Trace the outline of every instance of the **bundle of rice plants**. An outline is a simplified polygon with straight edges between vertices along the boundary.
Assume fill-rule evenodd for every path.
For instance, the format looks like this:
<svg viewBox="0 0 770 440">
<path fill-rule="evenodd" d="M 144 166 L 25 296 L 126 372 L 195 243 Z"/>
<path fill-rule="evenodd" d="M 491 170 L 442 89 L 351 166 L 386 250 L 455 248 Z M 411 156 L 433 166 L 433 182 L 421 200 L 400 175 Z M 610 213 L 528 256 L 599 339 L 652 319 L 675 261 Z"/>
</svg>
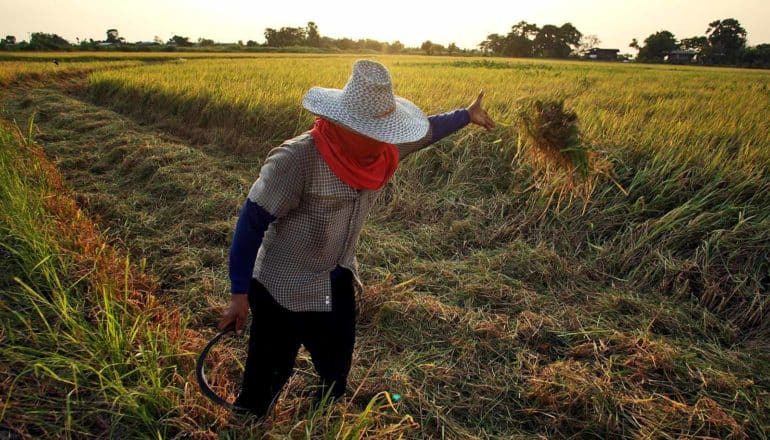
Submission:
<svg viewBox="0 0 770 440">
<path fill-rule="evenodd" d="M 582 138 L 577 114 L 572 110 L 565 108 L 564 100 L 529 100 L 516 112 L 518 133 L 528 148 L 528 158 L 534 163 L 533 171 L 539 177 L 540 187 L 548 196 L 547 211 L 552 202 L 556 201 L 556 210 L 570 206 L 575 197 L 583 201 L 584 211 L 601 176 L 608 178 L 625 194 L 625 191 L 612 176 L 612 165 L 609 159 L 598 150 L 592 147 Z"/>
<path fill-rule="evenodd" d="M 532 151 L 535 158 L 545 165 L 552 165 L 576 174 L 582 179 L 586 179 L 590 173 L 590 151 L 581 141 L 581 137 L 578 125 L 578 117 L 574 111 L 564 109 L 564 100 L 533 100 L 520 109 L 518 114 L 520 132 L 529 146 L 534 147 Z"/>
</svg>

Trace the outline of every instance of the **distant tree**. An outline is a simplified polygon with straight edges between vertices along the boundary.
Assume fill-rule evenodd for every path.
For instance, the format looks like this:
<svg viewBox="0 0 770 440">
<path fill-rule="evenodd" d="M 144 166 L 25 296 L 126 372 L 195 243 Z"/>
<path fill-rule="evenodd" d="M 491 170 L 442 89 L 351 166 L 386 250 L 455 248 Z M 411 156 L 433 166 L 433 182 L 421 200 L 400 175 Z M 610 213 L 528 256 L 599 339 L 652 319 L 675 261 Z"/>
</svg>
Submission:
<svg viewBox="0 0 770 440">
<path fill-rule="evenodd" d="M 155 43 L 161 45 L 163 44 L 163 40 L 158 36 L 154 36 L 153 41 Z"/>
<path fill-rule="evenodd" d="M 267 28 L 264 34 L 266 41 L 266 46 L 277 47 L 302 46 L 306 44 L 307 35 L 307 31 L 305 28 L 283 27 L 281 29 L 277 30 L 271 28 Z"/>
<path fill-rule="evenodd" d="M 434 49 L 434 45 L 429 39 L 421 44 L 421 45 L 420 49 L 428 55 L 433 55 Z"/>
<path fill-rule="evenodd" d="M 451 55 L 460 51 L 459 47 L 453 42 L 448 45 L 447 50 L 450 55 Z"/>
<path fill-rule="evenodd" d="M 594 48 L 597 48 L 601 42 L 597 35 L 586 35 L 581 37 L 577 52 L 580 54 L 583 54 Z"/>
<path fill-rule="evenodd" d="M 582 33 L 573 25 L 569 22 L 565 23 L 559 28 L 561 37 L 565 44 L 567 44 L 573 51 L 577 51 L 582 37 Z"/>
<path fill-rule="evenodd" d="M 246 43 L 246 47 L 254 47 L 258 46 L 258 43 L 256 41 L 252 40 L 248 40 Z"/>
<path fill-rule="evenodd" d="M 708 39 L 704 36 L 694 36 L 694 37 L 682 39 L 679 43 L 680 48 L 697 52 L 697 56 L 696 61 L 703 63 L 710 55 L 711 49 Z"/>
<path fill-rule="evenodd" d="M 215 41 L 211 39 L 201 38 L 199 38 L 198 41 L 198 46 L 205 47 L 215 46 Z"/>
<path fill-rule="evenodd" d="M 490 43 L 489 39 L 485 39 L 485 40 L 481 42 L 477 45 L 484 56 L 486 56 L 490 49 L 489 47 Z"/>
<path fill-rule="evenodd" d="M 506 45 L 506 38 L 499 34 L 496 33 L 488 35 L 486 39 L 479 44 L 479 48 L 486 54 L 488 51 L 495 55 L 503 55 L 503 50 Z"/>
<path fill-rule="evenodd" d="M 531 40 L 535 38 L 539 31 L 539 29 L 537 25 L 533 23 L 529 23 L 525 21 L 520 21 L 520 22 L 512 26 L 510 33 L 517 36 L 524 37 Z"/>
<path fill-rule="evenodd" d="M 569 56 L 573 49 L 578 47 L 582 34 L 570 23 L 566 23 L 560 27 L 553 25 L 544 25 L 538 32 L 533 42 L 534 48 L 534 53 L 538 56 L 549 58 L 565 58 Z"/>
<path fill-rule="evenodd" d="M 688 50 L 692 50 L 700 52 L 705 52 L 709 47 L 709 42 L 706 36 L 695 36 L 694 37 L 682 39 L 679 44 L 682 49 Z"/>
<path fill-rule="evenodd" d="M 118 44 L 122 41 L 120 41 L 119 33 L 117 29 L 108 29 L 106 32 L 106 40 L 104 40 L 108 43 Z"/>
<path fill-rule="evenodd" d="M 641 49 L 637 39 L 635 38 L 634 37 L 629 45 L 629 47 L 637 50 L 638 51 L 642 50 Z"/>
<path fill-rule="evenodd" d="M 644 41 L 644 46 L 641 47 L 639 51 L 638 59 L 642 61 L 657 62 L 661 62 L 668 53 L 679 48 L 675 36 L 670 31 L 664 30 L 650 35 Z"/>
<path fill-rule="evenodd" d="M 706 33 L 710 47 L 709 57 L 712 62 L 723 63 L 735 63 L 740 52 L 746 46 L 747 38 L 747 32 L 741 25 L 739 21 L 733 18 L 722 19 L 709 23 Z"/>
<path fill-rule="evenodd" d="M 363 39 L 358 41 L 357 45 L 359 49 L 363 49 L 367 50 L 383 52 L 387 49 L 387 43 L 384 43 L 377 40 L 369 39 Z"/>
<path fill-rule="evenodd" d="M 560 31 L 558 27 L 554 25 L 546 24 L 539 31 L 533 42 L 535 55 L 543 57 L 552 58 L 566 57 L 569 53 L 569 47 L 561 40 Z"/>
<path fill-rule="evenodd" d="M 740 55 L 739 62 L 740 65 L 745 67 L 766 68 L 770 68 L 770 44 L 761 44 L 754 47 L 748 47 L 743 49 Z"/>
<path fill-rule="evenodd" d="M 333 39 L 329 37 L 325 36 L 322 35 L 320 38 L 319 47 L 329 49 L 336 48 L 336 40 Z"/>
<path fill-rule="evenodd" d="M 5 44 L 10 45 L 15 45 L 16 43 L 16 37 L 12 35 L 7 35 L 4 40 Z"/>
<path fill-rule="evenodd" d="M 399 53 L 403 51 L 404 49 L 404 45 L 398 40 L 396 40 L 388 46 L 388 52 L 393 53 Z"/>
<path fill-rule="evenodd" d="M 83 38 L 81 39 L 75 39 L 77 40 L 79 49 L 84 50 L 94 50 L 97 46 L 93 39 L 89 39 Z"/>
<path fill-rule="evenodd" d="M 320 47 L 320 41 L 321 37 L 316 23 L 311 21 L 312 22 L 308 22 L 306 30 L 306 42 L 307 46 L 314 47 Z"/>
<path fill-rule="evenodd" d="M 265 28 L 264 34 L 266 41 L 265 46 L 278 47 L 280 42 L 279 39 L 278 30 L 271 28 Z"/>
<path fill-rule="evenodd" d="M 193 45 L 193 43 L 189 41 L 189 39 L 190 38 L 177 35 L 175 35 L 169 39 L 167 44 L 171 45 L 175 45 L 181 47 L 188 47 Z"/>
<path fill-rule="evenodd" d="M 342 50 L 350 50 L 356 48 L 356 42 L 349 38 L 342 38 L 340 39 L 334 40 L 336 47 Z"/>
<path fill-rule="evenodd" d="M 534 41 L 541 29 L 535 24 L 522 21 L 512 26 L 511 30 L 507 35 L 499 50 L 500 54 L 505 56 L 520 57 L 531 57 L 534 53 Z"/>
<path fill-rule="evenodd" d="M 434 43 L 433 42 L 432 49 L 433 54 L 443 54 L 447 52 L 447 48 L 440 44 Z"/>
<path fill-rule="evenodd" d="M 51 34 L 36 32 L 31 34 L 30 41 L 28 45 L 28 49 L 35 50 L 65 50 L 71 48 L 71 46 L 69 42 L 57 34 Z"/>
</svg>

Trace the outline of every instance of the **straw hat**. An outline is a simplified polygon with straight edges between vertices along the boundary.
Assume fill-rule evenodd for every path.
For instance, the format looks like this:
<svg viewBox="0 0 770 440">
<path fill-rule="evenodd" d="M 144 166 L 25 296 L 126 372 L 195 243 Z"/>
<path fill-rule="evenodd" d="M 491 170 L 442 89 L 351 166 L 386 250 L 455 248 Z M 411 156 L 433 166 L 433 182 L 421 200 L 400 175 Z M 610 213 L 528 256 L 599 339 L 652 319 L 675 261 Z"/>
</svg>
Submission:
<svg viewBox="0 0 770 440">
<path fill-rule="evenodd" d="M 370 138 L 383 142 L 395 144 L 414 142 L 423 138 L 428 133 L 429 123 L 425 115 L 418 107 L 408 100 L 394 95 L 390 75 L 386 67 L 378 62 L 367 60 L 359 60 L 354 63 L 352 73 L 343 90 L 317 87 L 310 88 L 303 100 L 303 105 L 308 111 Z"/>
</svg>

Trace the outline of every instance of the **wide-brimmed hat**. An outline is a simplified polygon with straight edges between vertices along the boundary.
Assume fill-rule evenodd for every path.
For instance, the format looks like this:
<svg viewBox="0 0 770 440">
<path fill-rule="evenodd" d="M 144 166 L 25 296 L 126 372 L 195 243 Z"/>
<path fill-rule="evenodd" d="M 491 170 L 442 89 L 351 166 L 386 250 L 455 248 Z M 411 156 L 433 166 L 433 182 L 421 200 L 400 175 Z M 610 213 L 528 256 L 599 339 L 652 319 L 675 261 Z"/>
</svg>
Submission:
<svg viewBox="0 0 770 440">
<path fill-rule="evenodd" d="M 424 113 L 414 104 L 408 100 L 394 95 L 390 74 L 385 66 L 377 62 L 368 60 L 359 60 L 354 63 L 352 73 L 343 90 L 318 87 L 311 88 L 304 97 L 303 105 L 308 111 L 370 138 L 383 142 L 395 144 L 413 142 L 421 139 L 428 133 L 429 123 Z"/>
</svg>

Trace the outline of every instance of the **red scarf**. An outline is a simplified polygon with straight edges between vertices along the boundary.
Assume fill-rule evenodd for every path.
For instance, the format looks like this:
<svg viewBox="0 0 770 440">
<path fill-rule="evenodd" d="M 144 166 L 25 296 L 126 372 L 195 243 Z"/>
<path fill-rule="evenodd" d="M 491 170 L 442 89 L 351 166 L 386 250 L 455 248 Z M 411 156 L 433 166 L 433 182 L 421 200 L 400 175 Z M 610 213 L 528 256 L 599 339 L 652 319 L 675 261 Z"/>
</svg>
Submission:
<svg viewBox="0 0 770 440">
<path fill-rule="evenodd" d="M 314 140 L 319 153 L 330 168 L 341 180 L 353 188 L 375 190 L 384 186 L 394 173 L 397 167 L 399 159 L 399 153 L 395 145 L 378 141 L 354 132 L 321 118 L 316 118 L 314 126 L 310 133 Z"/>
</svg>

